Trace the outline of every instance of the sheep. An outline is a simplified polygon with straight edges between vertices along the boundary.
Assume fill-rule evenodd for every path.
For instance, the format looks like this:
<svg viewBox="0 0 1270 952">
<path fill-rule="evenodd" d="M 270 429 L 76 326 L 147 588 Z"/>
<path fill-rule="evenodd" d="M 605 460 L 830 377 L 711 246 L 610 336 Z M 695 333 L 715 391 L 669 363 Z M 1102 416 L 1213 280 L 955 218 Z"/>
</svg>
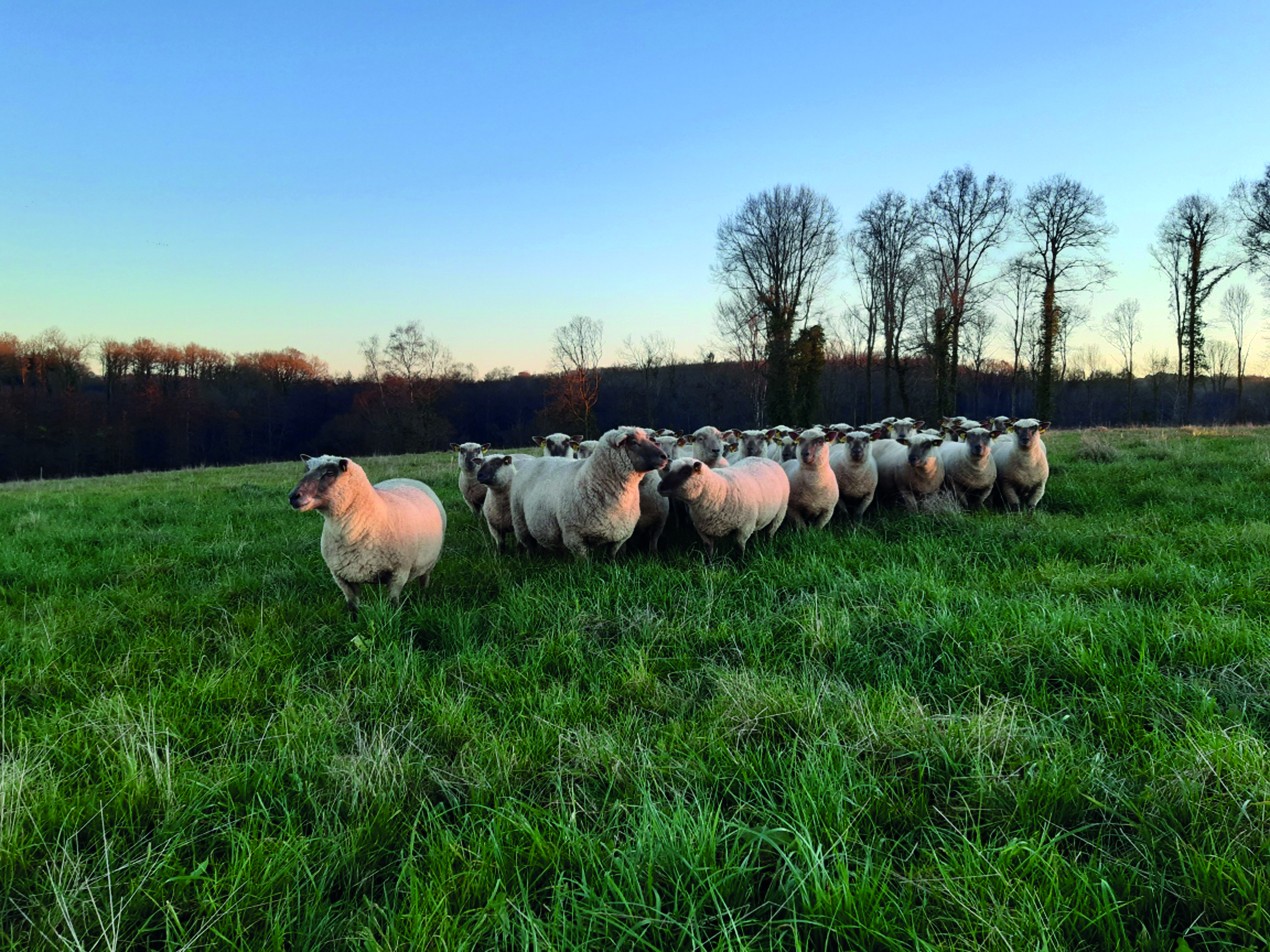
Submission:
<svg viewBox="0 0 1270 952">
<path fill-rule="evenodd" d="M 839 499 L 839 486 L 835 475 L 830 466 L 830 441 L 822 429 L 815 427 L 803 431 L 797 438 L 797 458 L 781 463 L 790 483 L 790 492 L 787 517 L 796 528 L 812 525 L 822 529 L 831 519 Z"/>
<path fill-rule="evenodd" d="M 958 430 L 959 441 L 945 441 L 939 448 L 939 454 L 945 470 L 945 485 L 953 492 L 959 503 L 969 508 L 980 508 L 990 495 L 997 478 L 997 466 L 992 454 L 993 442 L 989 430 L 980 425 L 969 429 Z"/>
<path fill-rule="evenodd" d="M 532 436 L 532 442 L 543 449 L 543 456 L 571 459 L 575 457 L 575 451 L 578 443 L 582 442 L 582 436 L 572 437 L 565 433 L 557 432 L 544 437 L 538 436 Z"/>
<path fill-rule="evenodd" d="M 921 430 L 924 424 L 924 420 L 915 420 L 911 417 L 903 417 L 905 418 L 894 419 L 889 428 L 893 439 L 898 440 L 905 437 L 911 436 Z"/>
<path fill-rule="evenodd" d="M 672 431 L 660 433 L 651 439 L 667 454 L 668 459 L 672 460 L 683 457 L 686 452 L 683 448 L 687 444 L 687 439 Z"/>
<path fill-rule="evenodd" d="M 605 549 L 614 557 L 634 532 L 640 516 L 639 484 L 645 473 L 663 467 L 667 455 L 647 437 L 643 429 L 635 427 L 620 427 L 604 433 L 594 454 L 586 460 L 534 458 L 518 466 L 510 494 L 511 516 L 516 537 L 525 548 L 565 549 L 584 560 L 595 549 Z"/>
<path fill-rule="evenodd" d="M 994 439 L 998 438 L 1008 433 L 1011 425 L 1015 422 L 1013 418 L 1003 415 L 999 415 L 991 418 L 989 428 Z"/>
<path fill-rule="evenodd" d="M 598 444 L 598 440 L 583 440 L 578 442 L 575 451 L 575 457 L 578 459 L 585 459 L 592 455 Z"/>
<path fill-rule="evenodd" d="M 489 531 L 499 552 L 504 551 L 507 537 L 513 532 L 510 507 L 510 489 L 516 473 L 516 466 L 534 458 L 526 454 L 497 454 L 485 458 L 477 473 L 477 478 L 487 490 L 482 510 Z"/>
<path fill-rule="evenodd" d="M 748 539 L 758 530 L 766 529 L 769 537 L 773 536 L 785 519 L 789 501 L 789 481 L 779 463 L 760 457 L 749 457 L 727 468 L 711 469 L 698 459 L 675 460 L 662 475 L 658 489 L 661 494 L 686 502 L 693 524 L 712 559 L 716 543 L 731 536 L 744 559 Z"/>
<path fill-rule="evenodd" d="M 725 439 L 723 433 L 715 427 L 707 425 L 699 428 L 692 434 L 692 456 L 712 468 L 722 467 L 729 465 L 725 455 L 726 449 Z"/>
<path fill-rule="evenodd" d="M 729 455 L 729 462 L 733 463 L 745 458 L 766 456 L 770 443 L 771 438 L 768 432 L 760 429 L 750 429 L 746 430 L 735 430 L 729 431 L 737 441 L 737 449 Z"/>
<path fill-rule="evenodd" d="M 938 492 L 944 482 L 944 468 L 937 450 L 944 440 L 923 434 L 917 434 L 897 440 L 879 439 L 873 449 L 878 468 L 878 495 L 886 500 L 899 499 L 910 511 L 917 512 L 919 499 Z"/>
<path fill-rule="evenodd" d="M 779 426 L 768 429 L 768 435 L 771 442 L 766 451 L 767 458 L 780 462 L 796 459 L 797 453 L 797 443 L 796 438 L 797 432 L 786 426 Z"/>
<path fill-rule="evenodd" d="M 830 453 L 830 465 L 838 484 L 839 492 L 838 510 L 853 515 L 858 521 L 874 500 L 878 482 L 878 468 L 872 452 L 873 443 L 878 437 L 877 431 L 851 430 L 842 435 L 842 445 L 833 446 Z"/>
<path fill-rule="evenodd" d="M 639 517 L 632 537 L 638 540 L 646 540 L 649 553 L 656 554 L 659 540 L 668 521 L 671 507 L 670 500 L 659 492 L 661 471 L 655 470 L 644 474 L 639 484 Z"/>
<path fill-rule="evenodd" d="M 324 560 L 354 617 L 358 615 L 361 586 L 369 582 L 389 583 L 389 597 L 396 603 L 406 583 L 419 578 L 425 588 L 442 551 L 447 520 L 445 509 L 433 489 L 414 479 L 388 479 L 372 486 L 361 466 L 348 458 L 329 455 L 314 457 L 302 455 L 307 470 L 288 498 L 293 509 L 303 512 L 316 509 L 324 519 L 320 548 Z"/>
<path fill-rule="evenodd" d="M 1041 436 L 1051 424 L 1032 418 L 1014 420 L 1010 434 L 1000 437 L 994 445 L 997 473 L 997 485 L 1007 509 L 1034 511 L 1044 494 L 1049 473 L 1046 448 Z"/>
<path fill-rule="evenodd" d="M 477 474 L 482 462 L 482 455 L 490 449 L 490 443 L 465 442 L 461 444 L 450 443 L 451 449 L 458 453 L 458 463 L 459 473 L 458 484 L 461 495 L 474 516 L 479 516 L 486 494 L 486 487 L 478 482 Z"/>
</svg>

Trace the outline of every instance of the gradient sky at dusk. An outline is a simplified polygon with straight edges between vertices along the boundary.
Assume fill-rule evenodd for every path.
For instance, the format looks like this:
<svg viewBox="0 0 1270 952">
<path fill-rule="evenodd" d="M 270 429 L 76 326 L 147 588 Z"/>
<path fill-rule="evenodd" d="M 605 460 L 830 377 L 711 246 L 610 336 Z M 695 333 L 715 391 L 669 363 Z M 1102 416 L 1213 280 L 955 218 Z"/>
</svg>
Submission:
<svg viewBox="0 0 1270 952">
<path fill-rule="evenodd" d="M 715 229 L 750 194 L 780 183 L 808 185 L 830 197 L 846 225 L 881 190 L 893 187 L 919 198 L 943 172 L 965 164 L 1010 178 L 1018 190 L 1060 171 L 1102 195 L 1118 232 L 1108 248 L 1117 278 L 1089 303 L 1098 318 L 1126 296 L 1140 298 L 1152 346 L 1171 347 L 1164 281 L 1152 268 L 1146 249 L 1169 206 L 1193 191 L 1223 199 L 1235 179 L 1260 177 L 1270 160 L 1270 5 L 1263 1 L 1120 4 L 1082 1 L 1063 4 L 976 3 L 306 4 L 8 3 L 0 10 L 0 330 L 28 336 L 55 325 L 69 335 L 198 343 L 232 352 L 296 346 L 342 370 L 361 371 L 357 341 L 415 319 L 481 372 L 498 365 L 545 370 L 552 329 L 579 313 L 605 322 L 606 361 L 616 358 L 623 336 L 659 331 L 690 356 L 713 334 Z M 845 279 L 833 291 L 835 303 L 855 298 Z"/>
</svg>

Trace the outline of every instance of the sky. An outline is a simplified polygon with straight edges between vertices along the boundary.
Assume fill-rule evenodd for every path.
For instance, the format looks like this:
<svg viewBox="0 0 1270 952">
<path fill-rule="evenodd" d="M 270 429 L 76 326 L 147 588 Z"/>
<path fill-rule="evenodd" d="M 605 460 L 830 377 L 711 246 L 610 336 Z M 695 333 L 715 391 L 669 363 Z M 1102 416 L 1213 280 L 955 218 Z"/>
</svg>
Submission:
<svg viewBox="0 0 1270 952">
<path fill-rule="evenodd" d="M 201 344 L 231 353 L 297 347 L 340 371 L 362 371 L 358 342 L 414 320 L 482 374 L 495 366 L 547 370 L 553 329 L 580 313 L 604 322 L 605 362 L 616 361 L 624 339 L 660 332 L 686 357 L 710 347 L 719 288 L 711 280 L 717 225 L 750 195 L 779 184 L 807 185 L 830 198 L 846 226 L 883 189 L 922 197 L 943 172 L 965 165 L 1012 180 L 1017 191 L 1059 172 L 1101 194 L 1117 231 L 1106 250 L 1117 275 L 1104 290 L 1082 299 L 1097 320 L 1125 298 L 1139 298 L 1147 331 L 1141 351 L 1172 348 L 1166 288 L 1146 251 L 1162 218 L 1179 198 L 1197 192 L 1223 199 L 1237 178 L 1259 179 L 1270 162 L 1270 5 L 1261 0 L 1043 5 L 999 2 L 813 3 L 248 3 L 8 2 L 0 4 L 0 331 L 26 337 L 55 326 L 70 336 Z M 834 307 L 852 303 L 854 291 L 845 277 L 830 288 Z"/>
</svg>

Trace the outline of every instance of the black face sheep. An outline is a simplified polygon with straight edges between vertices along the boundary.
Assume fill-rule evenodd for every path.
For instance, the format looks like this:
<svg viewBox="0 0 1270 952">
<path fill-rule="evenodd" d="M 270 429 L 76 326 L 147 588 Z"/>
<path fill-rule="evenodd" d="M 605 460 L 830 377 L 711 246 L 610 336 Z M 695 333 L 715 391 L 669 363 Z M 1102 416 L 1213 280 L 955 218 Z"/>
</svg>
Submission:
<svg viewBox="0 0 1270 952">
<path fill-rule="evenodd" d="M 1049 472 L 1046 448 L 1040 435 L 1048 429 L 1049 423 L 1032 418 L 1018 419 L 1011 425 L 1009 433 L 1000 437 L 994 444 L 997 472 L 997 484 L 1007 509 L 1033 511 L 1045 493 Z"/>
<path fill-rule="evenodd" d="M 945 440 L 939 448 L 939 453 L 945 469 L 945 484 L 954 494 L 958 502 L 969 508 L 980 508 L 990 495 L 997 478 L 997 467 L 992 455 L 993 441 L 989 430 L 979 425 L 968 429 L 958 430 L 958 441 Z"/>
<path fill-rule="evenodd" d="M 875 443 L 873 453 L 877 461 L 879 479 L 878 495 L 884 499 L 901 501 L 910 511 L 917 512 L 919 499 L 932 495 L 941 489 L 944 479 L 944 469 L 938 453 L 942 439 L 924 434 L 916 434 L 899 440 L 882 439 Z"/>
<path fill-rule="evenodd" d="M 504 550 L 507 536 L 513 532 L 510 504 L 510 490 L 517 471 L 516 466 L 535 458 L 524 454 L 498 454 L 486 458 L 478 471 L 477 478 L 487 490 L 482 510 L 487 526 L 499 552 Z"/>
<path fill-rule="evenodd" d="M 474 515 L 480 514 L 486 493 L 486 488 L 477 481 L 477 473 L 483 461 L 482 456 L 491 446 L 487 443 L 465 442 L 461 444 L 450 443 L 451 449 L 457 453 L 459 473 L 458 481 L 460 493 Z"/>
<path fill-rule="evenodd" d="M 810 525 L 821 529 L 831 520 L 839 499 L 838 481 L 830 465 L 830 446 L 832 442 L 821 428 L 809 428 L 796 437 L 797 455 L 795 459 L 784 462 L 782 466 L 790 483 L 790 491 L 787 518 L 797 529 Z"/>
<path fill-rule="evenodd" d="M 750 537 L 758 530 L 766 529 L 769 536 L 773 535 L 784 521 L 789 501 L 789 481 L 779 463 L 762 457 L 749 457 L 729 467 L 712 470 L 701 461 L 685 459 L 674 461 L 662 475 L 659 493 L 686 502 L 693 524 L 711 557 L 716 543 L 729 538 L 734 539 L 743 558 Z"/>
<path fill-rule="evenodd" d="M 361 466 L 347 458 L 327 455 L 316 457 L 302 456 L 307 470 L 289 497 L 291 506 L 298 511 L 318 510 L 324 521 L 320 547 L 326 565 L 343 594 L 351 614 L 357 615 L 361 585 L 368 583 L 388 584 L 390 598 L 397 601 L 405 584 L 419 578 L 426 585 L 439 558 L 444 540 L 447 513 L 432 488 L 414 479 L 390 479 L 372 486 Z"/>
<path fill-rule="evenodd" d="M 645 473 L 662 468 L 668 457 L 639 427 L 621 427 L 604 433 L 593 455 L 585 460 L 534 458 L 519 466 L 511 490 L 511 514 L 517 539 L 528 548 L 566 549 L 582 559 L 598 548 L 615 556 L 634 531 L 641 515 L 639 485 Z"/>
<path fill-rule="evenodd" d="M 544 456 L 563 458 L 575 458 L 575 451 L 578 443 L 582 441 L 582 436 L 572 437 L 565 433 L 557 432 L 544 437 L 540 436 L 531 437 L 534 444 L 542 448 Z"/>
<path fill-rule="evenodd" d="M 830 465 L 838 483 L 839 493 L 838 509 L 860 519 L 873 501 L 878 483 L 878 467 L 872 453 L 872 445 L 877 436 L 877 431 L 851 430 L 843 435 L 841 444 L 832 447 L 830 455 Z"/>
</svg>

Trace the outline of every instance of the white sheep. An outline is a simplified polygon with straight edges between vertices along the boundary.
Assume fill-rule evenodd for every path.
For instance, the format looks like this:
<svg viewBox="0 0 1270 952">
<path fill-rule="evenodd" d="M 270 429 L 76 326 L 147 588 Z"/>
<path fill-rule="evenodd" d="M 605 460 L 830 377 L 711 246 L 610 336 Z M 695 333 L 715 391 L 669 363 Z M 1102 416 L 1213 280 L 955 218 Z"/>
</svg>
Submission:
<svg viewBox="0 0 1270 952">
<path fill-rule="evenodd" d="M 769 432 L 759 429 L 751 429 L 743 430 L 735 429 L 729 432 L 737 443 L 737 449 L 728 455 L 729 463 L 734 463 L 745 458 L 766 456 L 771 443 L 771 438 Z"/>
<path fill-rule="evenodd" d="M 479 515 L 486 495 L 486 487 L 477 481 L 477 473 L 483 461 L 483 454 L 489 450 L 490 443 L 465 442 L 461 444 L 451 443 L 450 448 L 457 453 L 459 473 L 458 482 L 460 492 L 464 500 L 474 515 Z"/>
<path fill-rule="evenodd" d="M 878 497 L 889 500 L 899 499 L 910 511 L 917 511 L 919 499 L 932 495 L 940 490 L 944 479 L 944 467 L 937 451 L 943 439 L 923 434 L 917 434 L 899 440 L 881 439 L 875 443 L 873 452 L 878 468 Z"/>
<path fill-rule="evenodd" d="M 797 529 L 811 524 L 820 529 L 831 520 L 839 499 L 838 481 L 830 465 L 830 440 L 822 429 L 815 427 L 803 431 L 797 438 L 797 458 L 781 463 L 790 483 L 790 491 L 787 517 Z"/>
<path fill-rule="evenodd" d="M 633 536 L 634 541 L 646 543 L 648 551 L 652 554 L 656 554 L 660 538 L 668 521 L 671 507 L 670 500 L 659 492 L 661 471 L 654 470 L 645 474 L 639 484 L 639 500 L 640 512 Z"/>
<path fill-rule="evenodd" d="M 543 456 L 571 459 L 575 457 L 576 445 L 582 441 L 582 436 L 573 437 L 561 432 L 557 432 L 544 436 L 532 436 L 532 442 L 543 449 Z"/>
<path fill-rule="evenodd" d="M 1007 509 L 1034 511 L 1045 492 L 1049 471 L 1046 448 L 1040 435 L 1049 428 L 1049 422 L 1030 418 L 1016 420 L 1010 427 L 1010 433 L 999 438 L 994 445 L 997 473 L 997 484 Z"/>
<path fill-rule="evenodd" d="M 302 455 L 307 471 L 290 495 L 290 505 L 298 511 L 318 510 L 324 521 L 320 547 L 325 563 L 345 597 L 349 612 L 357 616 L 361 586 L 368 583 L 388 583 L 390 599 L 397 601 L 406 583 L 419 578 L 425 587 L 442 551 L 447 520 L 445 509 L 433 489 L 418 480 L 398 478 L 371 485 L 362 467 L 350 459 L 328 455 L 313 457 Z"/>
<path fill-rule="evenodd" d="M 839 492 L 838 510 L 860 519 L 873 501 L 878 483 L 878 468 L 872 452 L 873 443 L 878 437 L 877 431 L 849 430 L 843 434 L 841 444 L 833 446 L 830 453 L 830 465 L 838 484 Z"/>
<path fill-rule="evenodd" d="M 634 531 L 640 517 L 640 482 L 645 473 L 663 467 L 667 455 L 646 437 L 645 431 L 636 427 L 620 427 L 604 433 L 594 454 L 584 461 L 552 457 L 534 458 L 518 466 L 510 496 L 512 522 L 517 539 L 527 548 L 565 549 L 584 559 L 595 549 L 604 549 L 615 556 Z"/>
<path fill-rule="evenodd" d="M 598 445 L 598 440 L 582 440 L 577 443 L 574 456 L 578 459 L 585 459 L 592 455 Z"/>
<path fill-rule="evenodd" d="M 734 539 L 743 558 L 749 538 L 758 530 L 766 529 L 770 538 L 784 521 L 789 501 L 789 481 L 779 463 L 760 457 L 749 457 L 725 468 L 712 469 L 699 460 L 682 459 L 673 462 L 662 475 L 658 492 L 686 503 L 694 526 L 711 557 L 717 543 L 728 538 Z"/>
<path fill-rule="evenodd" d="M 692 434 L 692 456 L 712 468 L 729 465 L 726 455 L 726 441 L 723 433 L 714 426 L 707 425 L 699 428 Z"/>
<path fill-rule="evenodd" d="M 525 454 L 496 454 L 485 458 L 478 471 L 477 478 L 487 490 L 482 510 L 488 529 L 499 553 L 505 549 L 506 539 L 513 531 L 510 504 L 510 489 L 517 471 L 516 466 L 535 458 Z"/>
<path fill-rule="evenodd" d="M 667 455 L 668 459 L 672 460 L 683 457 L 687 452 L 684 448 L 687 442 L 686 438 L 672 431 L 660 432 L 652 439 Z"/>
<path fill-rule="evenodd" d="M 903 417 L 905 418 L 894 419 L 889 426 L 890 432 L 893 439 L 898 440 L 908 437 L 920 431 L 924 424 L 924 420 L 916 420 L 911 417 Z"/>
<path fill-rule="evenodd" d="M 970 508 L 980 508 L 990 495 L 997 478 L 997 467 L 993 455 L 993 440 L 988 429 L 980 425 L 967 429 L 956 429 L 957 441 L 945 440 L 939 448 L 939 454 L 945 470 L 945 485 L 953 492 L 959 503 Z"/>
</svg>

